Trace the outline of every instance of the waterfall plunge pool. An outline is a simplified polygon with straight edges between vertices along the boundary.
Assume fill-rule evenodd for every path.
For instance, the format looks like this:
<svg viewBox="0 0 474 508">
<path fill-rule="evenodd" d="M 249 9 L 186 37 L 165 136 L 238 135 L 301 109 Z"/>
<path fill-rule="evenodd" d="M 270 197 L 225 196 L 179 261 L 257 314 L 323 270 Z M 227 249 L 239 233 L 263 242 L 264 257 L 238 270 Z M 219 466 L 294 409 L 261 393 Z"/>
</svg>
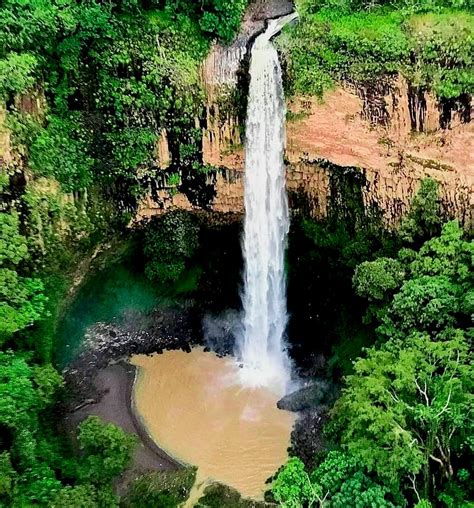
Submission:
<svg viewBox="0 0 474 508">
<path fill-rule="evenodd" d="M 245 497 L 262 499 L 265 488 L 265 481 L 285 462 L 295 415 L 275 407 L 280 396 L 267 388 L 245 388 L 239 382 L 239 367 L 233 359 L 228 357 L 223 358 L 197 347 L 189 353 L 182 351 L 168 351 L 150 356 L 138 355 L 132 357 L 130 362 L 138 368 L 138 375 L 134 386 L 133 397 L 134 408 L 150 435 L 161 448 L 180 461 L 198 467 L 196 486 L 211 479 L 235 488 Z"/>
</svg>

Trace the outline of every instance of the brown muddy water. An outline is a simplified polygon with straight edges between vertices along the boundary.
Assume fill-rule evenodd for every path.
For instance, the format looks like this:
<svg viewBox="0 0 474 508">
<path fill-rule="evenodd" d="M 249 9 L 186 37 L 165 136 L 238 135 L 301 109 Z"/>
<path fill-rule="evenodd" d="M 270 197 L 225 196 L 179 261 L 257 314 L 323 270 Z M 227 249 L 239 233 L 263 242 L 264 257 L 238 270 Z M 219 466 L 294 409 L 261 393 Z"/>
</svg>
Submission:
<svg viewBox="0 0 474 508">
<path fill-rule="evenodd" d="M 210 480 L 216 480 L 236 488 L 243 496 L 261 499 L 265 488 L 265 481 L 286 461 L 291 431 L 296 415 L 280 410 L 276 406 L 279 395 L 262 388 L 255 389 L 243 388 L 238 383 L 238 366 L 231 358 L 218 358 L 214 353 L 205 352 L 201 349 L 195 349 L 188 353 L 181 351 L 168 351 L 153 356 L 135 355 L 130 361 L 139 368 L 138 376 L 134 389 L 134 400 L 135 408 L 152 437 L 160 447 L 182 462 L 198 466 L 196 486 Z"/>
</svg>

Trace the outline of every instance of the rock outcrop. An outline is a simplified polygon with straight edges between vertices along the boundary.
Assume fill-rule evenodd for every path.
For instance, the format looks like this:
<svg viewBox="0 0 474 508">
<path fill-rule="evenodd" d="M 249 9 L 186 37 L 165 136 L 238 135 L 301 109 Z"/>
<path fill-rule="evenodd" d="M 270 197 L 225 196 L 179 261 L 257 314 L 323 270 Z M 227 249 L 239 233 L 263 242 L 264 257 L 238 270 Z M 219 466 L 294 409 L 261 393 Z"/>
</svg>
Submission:
<svg viewBox="0 0 474 508">
<path fill-rule="evenodd" d="M 385 95 L 371 96 L 352 87 L 341 87 L 327 94 L 323 101 L 300 97 L 292 99 L 288 105 L 287 140 L 287 183 L 290 196 L 303 195 L 312 215 L 323 218 L 329 210 L 331 170 L 320 161 L 327 161 L 342 168 L 357 167 L 362 175 L 362 190 L 366 206 L 376 204 L 381 209 L 388 224 L 395 225 L 406 211 L 423 178 L 431 177 L 439 182 L 442 202 L 447 215 L 456 216 L 468 227 L 472 224 L 474 200 L 474 125 L 463 117 L 461 113 L 454 111 L 448 125 L 442 126 L 441 106 L 430 96 L 426 97 L 425 106 L 417 111 L 412 108 L 408 86 L 399 79 Z M 214 184 L 216 193 L 211 206 L 217 212 L 243 212 L 243 187 L 244 153 L 238 116 L 223 118 L 216 109 L 211 116 L 208 107 L 207 127 L 203 131 L 203 161 L 217 168 L 208 178 Z M 192 207 L 185 197 L 179 193 L 169 200 L 166 191 L 162 191 L 163 202 L 168 206 Z M 140 211 L 146 215 L 156 213 L 160 207 L 149 199 Z M 416 125 L 422 130 L 413 130 L 413 115 L 424 120 Z"/>
<path fill-rule="evenodd" d="M 439 182 L 442 203 L 446 216 L 457 216 L 467 228 L 472 227 L 474 200 L 474 126 L 471 120 L 472 99 L 466 96 L 457 101 L 439 103 L 432 94 L 415 91 L 400 78 L 392 78 L 370 85 L 343 84 L 325 95 L 322 101 L 311 97 L 296 97 L 288 101 L 287 144 L 287 182 L 291 206 L 298 209 L 304 201 L 305 211 L 315 217 L 326 217 L 331 200 L 331 179 L 336 165 L 341 174 L 358 171 L 364 203 L 367 209 L 375 205 L 382 211 L 385 223 L 395 226 L 406 211 L 423 178 L 430 177 Z M 244 167 L 243 130 L 246 96 L 246 70 L 252 37 L 263 27 L 263 19 L 270 11 L 259 11 L 257 1 L 247 15 L 242 33 L 230 47 L 215 46 L 203 66 L 203 82 L 207 95 L 205 118 L 201 119 L 203 163 L 215 167 L 206 177 L 216 192 L 208 207 L 217 212 L 243 212 L 243 175 Z M 194 208 L 185 195 L 173 189 L 173 196 L 163 184 L 153 200 L 150 195 L 143 201 L 138 217 L 153 215 L 171 207 Z M 273 14 L 282 14 L 291 6 L 274 0 L 270 9 Z"/>
</svg>

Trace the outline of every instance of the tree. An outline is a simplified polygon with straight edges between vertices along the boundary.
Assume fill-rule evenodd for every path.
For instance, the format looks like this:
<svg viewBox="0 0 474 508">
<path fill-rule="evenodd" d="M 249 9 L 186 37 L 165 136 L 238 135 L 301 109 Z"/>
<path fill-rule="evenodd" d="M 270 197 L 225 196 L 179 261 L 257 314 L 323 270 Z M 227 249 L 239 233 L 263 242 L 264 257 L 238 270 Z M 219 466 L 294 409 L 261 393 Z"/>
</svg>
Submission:
<svg viewBox="0 0 474 508">
<path fill-rule="evenodd" d="M 307 473 L 302 462 L 298 458 L 292 457 L 278 474 L 272 486 L 272 492 L 276 500 L 284 506 L 298 508 L 305 506 L 311 507 L 316 503 L 320 506 L 330 506 L 334 508 L 345 508 L 350 505 L 359 508 L 392 508 L 396 506 L 388 499 L 390 493 L 388 488 L 374 481 L 358 464 L 354 457 L 339 450 L 329 452 L 323 462 L 318 465 L 311 474 Z"/>
<path fill-rule="evenodd" d="M 9 452 L 5 451 L 0 454 L 0 503 L 5 502 L 10 499 L 12 494 L 14 482 L 15 482 L 16 472 L 13 467 L 11 462 L 11 458 Z"/>
<path fill-rule="evenodd" d="M 310 507 L 318 500 L 319 492 L 315 490 L 315 486 L 312 483 L 309 475 L 306 471 L 303 463 L 298 457 L 292 457 L 278 474 L 272 486 L 272 492 L 276 501 L 286 508 L 298 508 L 306 504 Z"/>
<path fill-rule="evenodd" d="M 0 386 L 0 421 L 3 426 L 8 428 L 15 436 L 17 432 L 28 430 L 34 432 L 37 424 L 37 413 L 44 409 L 54 401 L 53 395 L 62 385 L 62 379 L 55 369 L 48 365 L 41 367 L 30 367 L 23 356 L 9 351 L 0 353 L 0 378 L 2 382 Z"/>
<path fill-rule="evenodd" d="M 26 92 L 29 88 L 33 86 L 35 82 L 35 78 L 34 73 L 38 63 L 37 59 L 34 55 L 26 53 L 21 54 L 10 52 L 4 58 L 0 58 L 0 96 L 4 99 L 12 95 Z"/>
<path fill-rule="evenodd" d="M 224 0 L 205 0 L 203 3 L 203 12 L 199 24 L 203 30 L 216 36 L 226 42 L 231 41 L 233 37 L 237 32 L 239 28 L 245 8 L 249 0 L 234 0 L 231 2 Z"/>
<path fill-rule="evenodd" d="M 421 181 L 420 187 L 411 204 L 410 210 L 403 220 L 400 226 L 399 233 L 403 240 L 409 243 L 416 243 L 427 239 L 439 234 L 442 224 L 438 182 L 430 178 L 426 178 Z"/>
<path fill-rule="evenodd" d="M 85 485 L 69 486 L 62 488 L 49 506 L 52 508 L 115 508 L 119 506 L 118 497 L 112 491 L 110 487 L 102 485 L 98 488 L 86 483 Z"/>
<path fill-rule="evenodd" d="M 18 213 L 2 213 L 0 219 L 0 345 L 6 341 L 15 333 L 31 325 L 42 316 L 46 299 L 43 293 L 43 285 L 40 279 L 21 276 L 18 272 L 20 264 L 26 262 L 29 257 L 26 238 L 19 231 L 20 224 Z"/>
<path fill-rule="evenodd" d="M 461 453 L 463 447 L 468 446 L 469 438 L 473 425 L 470 418 L 473 408 L 472 394 L 474 374 L 466 335 L 460 330 L 453 330 L 440 341 L 433 341 L 427 333 L 414 332 L 403 340 L 390 340 L 379 349 L 374 347 L 368 350 L 366 357 L 355 361 L 355 374 L 346 378 L 346 387 L 336 404 L 333 413 L 341 430 L 343 446 L 369 471 L 373 471 L 396 491 L 403 482 L 410 482 L 419 501 L 421 491 L 425 498 L 429 498 L 431 474 L 437 479 L 437 486 L 452 478 L 455 472 L 452 457 Z"/>
<path fill-rule="evenodd" d="M 416 329 L 436 335 L 441 334 L 446 327 L 453 326 L 458 322 L 467 323 L 470 315 L 474 312 L 473 266 L 474 242 L 463 239 L 464 233 L 456 220 L 444 224 L 440 235 L 425 242 L 417 252 L 411 249 L 401 249 L 398 254 L 398 259 L 383 258 L 361 263 L 355 270 L 353 281 L 356 292 L 371 302 L 367 317 L 375 315 L 380 324 L 377 333 L 386 338 L 402 338 Z"/>
<path fill-rule="evenodd" d="M 462 462 L 468 460 L 470 445 L 468 437 L 473 428 L 468 417 L 472 411 L 472 370 L 468 345 L 470 318 L 474 310 L 473 269 L 474 242 L 464 239 L 464 233 L 455 220 L 444 224 L 440 235 L 425 242 L 418 250 L 401 248 L 396 259 L 390 260 L 383 258 L 357 266 L 353 281 L 357 292 L 371 301 L 370 311 L 379 321 L 377 332 L 380 342 L 354 363 L 355 374 L 346 378 L 346 387 L 333 412 L 340 429 L 342 445 L 369 471 L 376 474 L 388 484 L 393 492 L 408 486 L 415 502 L 422 503 L 438 494 L 460 502 L 468 490 L 458 476 Z M 401 273 L 396 281 L 392 273 Z"/>
<path fill-rule="evenodd" d="M 416 276 L 427 275 L 433 276 L 438 275 L 442 275 L 455 280 L 459 283 L 465 285 L 465 289 L 469 289 L 474 277 L 472 272 L 474 249 L 474 241 L 464 239 L 465 235 L 457 220 L 453 220 L 443 225 L 440 235 L 429 240 L 423 244 L 418 253 L 408 250 L 403 250 L 399 253 L 399 257 L 402 262 L 408 261 L 410 264 L 410 270 L 412 274 Z"/>
<path fill-rule="evenodd" d="M 432 333 L 439 333 L 446 327 L 455 325 L 460 308 L 461 287 L 445 276 L 421 276 L 405 282 L 398 293 L 394 296 L 386 312 L 382 315 L 381 324 L 378 331 L 387 337 L 404 337 L 415 329 L 426 331 Z"/>
<path fill-rule="evenodd" d="M 358 295 L 373 300 L 382 300 L 387 296 L 394 293 L 392 292 L 399 288 L 405 276 L 405 271 L 402 264 L 397 260 L 385 257 L 381 257 L 373 261 L 365 261 L 358 265 L 353 276 L 353 284 Z"/>
<path fill-rule="evenodd" d="M 233 0 L 230 2 L 226 0 L 204 0 L 198 4 L 192 0 L 166 0 L 167 9 L 177 12 L 183 12 L 197 18 L 201 29 L 212 37 L 220 39 L 225 42 L 230 42 L 239 29 L 240 25 L 248 0 Z"/>
<path fill-rule="evenodd" d="M 70 192 L 87 188 L 91 183 L 94 160 L 89 154 L 91 139 L 91 130 L 84 127 L 81 115 L 76 112 L 69 114 L 67 119 L 51 115 L 48 119 L 48 124 L 46 128 L 40 130 L 37 136 L 32 140 L 29 151 L 30 159 L 30 165 L 37 175 L 54 177 L 62 186 L 65 191 Z"/>
<path fill-rule="evenodd" d="M 193 467 L 185 467 L 177 470 L 149 472 L 135 479 L 131 484 L 127 494 L 121 500 L 121 505 L 127 508 L 175 508 L 182 505 L 188 498 L 196 479 L 196 474 L 197 468 Z"/>
<path fill-rule="evenodd" d="M 145 241 L 144 252 L 148 259 L 145 271 L 149 278 L 163 283 L 168 283 L 176 281 L 184 271 L 186 262 L 195 252 L 199 244 L 199 229 L 193 218 L 188 212 L 177 210 L 169 212 L 161 218 L 150 223 L 145 233 Z"/>
<path fill-rule="evenodd" d="M 128 434 L 118 427 L 110 423 L 105 423 L 95 416 L 90 416 L 79 425 L 78 439 L 80 448 L 84 454 L 78 468 L 78 475 L 81 480 L 95 484 L 106 484 L 119 474 L 126 468 L 130 461 L 132 452 L 136 443 L 136 437 L 130 434 Z"/>
<path fill-rule="evenodd" d="M 39 414 L 54 403 L 54 396 L 63 384 L 61 376 L 50 365 L 30 367 L 24 356 L 8 351 L 0 353 L 0 417 L 2 446 L 8 450 L 7 454 L 2 456 L 0 481 L 4 496 L 10 496 L 17 506 L 30 506 L 36 503 L 49 501 L 61 485 L 57 479 L 54 471 L 42 458 L 37 448 L 40 429 Z"/>
</svg>

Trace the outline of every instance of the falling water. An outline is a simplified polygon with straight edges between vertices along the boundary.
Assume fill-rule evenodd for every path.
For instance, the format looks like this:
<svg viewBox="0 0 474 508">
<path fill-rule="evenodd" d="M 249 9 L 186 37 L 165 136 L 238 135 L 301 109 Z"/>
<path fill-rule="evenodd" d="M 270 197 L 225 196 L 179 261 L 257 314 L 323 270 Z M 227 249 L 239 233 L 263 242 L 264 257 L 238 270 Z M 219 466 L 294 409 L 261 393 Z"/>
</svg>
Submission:
<svg viewBox="0 0 474 508">
<path fill-rule="evenodd" d="M 266 386 L 284 393 L 290 380 L 290 361 L 285 349 L 284 335 L 287 323 L 286 290 L 284 267 L 285 250 L 289 225 L 288 205 L 285 184 L 284 152 L 285 142 L 285 120 L 286 110 L 278 55 L 270 40 L 287 23 L 297 17 L 295 13 L 276 20 L 270 20 L 267 30 L 256 39 L 252 49 L 250 68 L 250 82 L 246 128 L 245 199 L 245 215 L 243 249 L 245 263 L 244 276 L 242 333 L 237 342 L 238 356 L 242 362 L 241 379 L 245 386 Z"/>
</svg>

